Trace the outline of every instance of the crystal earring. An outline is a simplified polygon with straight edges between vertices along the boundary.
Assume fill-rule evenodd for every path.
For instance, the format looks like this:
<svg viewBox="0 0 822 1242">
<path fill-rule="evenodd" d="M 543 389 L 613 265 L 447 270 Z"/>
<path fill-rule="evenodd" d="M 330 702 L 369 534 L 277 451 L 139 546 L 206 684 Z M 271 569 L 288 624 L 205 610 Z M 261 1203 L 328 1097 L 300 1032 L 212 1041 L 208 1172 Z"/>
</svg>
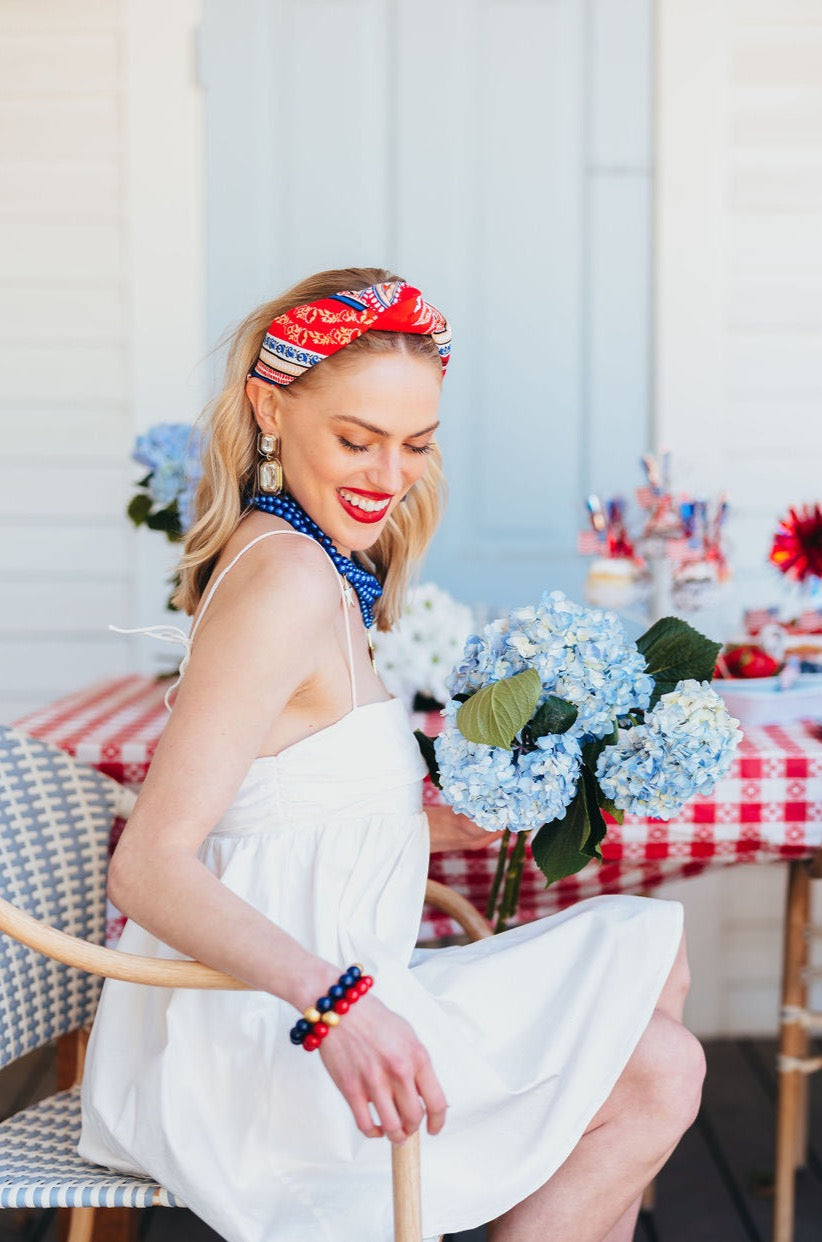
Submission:
<svg viewBox="0 0 822 1242">
<path fill-rule="evenodd" d="M 257 464 L 257 490 L 274 496 L 283 490 L 283 475 L 282 464 L 277 455 L 280 448 L 280 438 L 276 435 L 259 431 L 257 439 L 257 449 L 262 458 Z"/>
</svg>

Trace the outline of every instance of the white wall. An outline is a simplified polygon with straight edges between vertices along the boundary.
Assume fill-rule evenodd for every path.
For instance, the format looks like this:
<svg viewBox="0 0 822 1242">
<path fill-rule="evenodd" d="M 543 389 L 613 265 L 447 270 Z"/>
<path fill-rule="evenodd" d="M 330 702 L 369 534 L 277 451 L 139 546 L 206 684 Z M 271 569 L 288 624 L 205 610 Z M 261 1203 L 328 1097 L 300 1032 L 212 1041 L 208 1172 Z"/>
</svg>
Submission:
<svg viewBox="0 0 822 1242">
<path fill-rule="evenodd" d="M 0 719 L 8 721 L 59 694 L 104 676 L 152 666 L 153 658 L 105 629 L 110 621 L 127 626 L 162 620 L 166 553 L 158 538 L 135 533 L 123 515 L 131 483 L 139 474 L 128 460 L 135 433 L 156 421 L 194 418 L 204 389 L 196 366 L 204 351 L 202 140 L 195 34 L 199 0 L 5 0 L 0 7 L 0 545 Z"/>
<path fill-rule="evenodd" d="M 783 589 L 765 559 L 776 520 L 790 503 L 822 499 L 822 7 L 817 0 L 658 0 L 657 104 L 655 440 L 671 449 L 681 485 L 728 492 L 734 514 L 730 534 L 736 581 L 724 607 L 723 622 L 734 625 L 744 603 L 777 603 Z M 690 1007 L 691 1021 L 702 1033 L 775 1030 L 779 968 L 779 924 L 783 900 L 784 868 L 739 867 L 665 890 L 686 900 L 696 981 Z"/>
</svg>

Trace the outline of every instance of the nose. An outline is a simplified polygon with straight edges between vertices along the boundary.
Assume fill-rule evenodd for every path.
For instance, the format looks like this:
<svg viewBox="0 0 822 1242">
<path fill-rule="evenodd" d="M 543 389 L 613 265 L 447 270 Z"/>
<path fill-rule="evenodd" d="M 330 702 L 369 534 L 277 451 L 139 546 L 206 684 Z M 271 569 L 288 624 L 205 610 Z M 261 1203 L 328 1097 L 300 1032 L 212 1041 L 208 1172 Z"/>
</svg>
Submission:
<svg viewBox="0 0 822 1242">
<path fill-rule="evenodd" d="M 402 490 L 404 482 L 401 448 L 389 445 L 384 445 L 369 474 L 369 482 L 374 489 L 382 492 L 394 494 Z"/>
</svg>

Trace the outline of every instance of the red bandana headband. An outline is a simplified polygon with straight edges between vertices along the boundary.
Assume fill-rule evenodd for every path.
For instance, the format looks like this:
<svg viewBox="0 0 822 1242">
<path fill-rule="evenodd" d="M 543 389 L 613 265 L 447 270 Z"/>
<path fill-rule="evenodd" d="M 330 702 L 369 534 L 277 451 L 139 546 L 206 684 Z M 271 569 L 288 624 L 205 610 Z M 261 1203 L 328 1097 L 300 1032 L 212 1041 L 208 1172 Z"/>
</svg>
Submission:
<svg viewBox="0 0 822 1242">
<path fill-rule="evenodd" d="M 249 375 L 274 385 L 287 386 L 316 364 L 323 361 L 370 330 L 430 335 L 438 348 L 444 373 L 450 355 L 451 333 L 448 323 L 442 313 L 425 300 L 420 290 L 401 281 L 369 286 L 363 290 L 338 292 L 314 302 L 298 306 L 274 319 L 268 327 L 258 359 Z"/>
</svg>

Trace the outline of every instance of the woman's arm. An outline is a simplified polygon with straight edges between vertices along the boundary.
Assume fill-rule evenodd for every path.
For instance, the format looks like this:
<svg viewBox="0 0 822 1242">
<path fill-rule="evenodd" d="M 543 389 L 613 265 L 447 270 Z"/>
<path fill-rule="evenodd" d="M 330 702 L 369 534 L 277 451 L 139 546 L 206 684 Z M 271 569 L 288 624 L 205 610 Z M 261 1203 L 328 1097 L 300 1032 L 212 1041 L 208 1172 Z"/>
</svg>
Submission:
<svg viewBox="0 0 822 1242">
<path fill-rule="evenodd" d="M 305 1008 L 318 994 L 316 984 L 330 982 L 330 968 L 300 948 L 289 936 L 220 882 L 196 856 L 202 841 L 227 809 L 279 713 L 316 671 L 318 651 L 327 646 L 340 598 L 337 584 L 318 557 L 324 555 L 301 539 L 274 539 L 249 552 L 226 579 L 203 620 L 175 704 L 134 809 L 113 856 L 109 876 L 109 895 L 123 912 L 174 948 Z"/>
<path fill-rule="evenodd" d="M 138 800 L 113 856 L 109 876 L 109 896 L 125 914 L 179 952 L 229 973 L 304 1010 L 323 994 L 348 963 L 328 962 L 314 955 L 217 879 L 197 857 L 201 843 L 230 805 L 255 756 L 262 752 L 279 715 L 298 691 L 310 684 L 317 672 L 319 651 L 334 651 L 334 622 L 339 610 L 340 591 L 321 550 L 300 539 L 275 539 L 250 550 L 223 583 L 201 624 L 171 717 L 162 735 Z M 363 1133 L 401 1141 L 419 1127 L 424 1102 L 430 1133 L 438 1132 L 444 1121 L 445 1102 L 425 1051 L 406 1022 L 383 1006 L 372 991 L 357 1004 L 322 1045 L 320 1055 L 349 1104 Z M 374 1127 L 367 1101 L 375 1102 L 383 1126 Z"/>
</svg>

